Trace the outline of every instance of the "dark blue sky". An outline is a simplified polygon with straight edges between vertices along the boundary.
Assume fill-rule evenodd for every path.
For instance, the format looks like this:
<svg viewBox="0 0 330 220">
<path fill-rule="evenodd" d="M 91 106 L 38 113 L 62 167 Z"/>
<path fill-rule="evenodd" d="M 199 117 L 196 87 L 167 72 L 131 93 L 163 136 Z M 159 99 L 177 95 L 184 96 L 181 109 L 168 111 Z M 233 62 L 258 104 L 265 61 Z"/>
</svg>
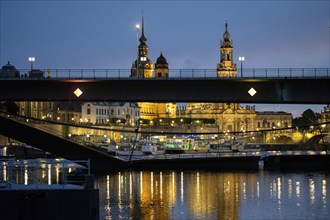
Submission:
<svg viewBox="0 0 330 220">
<path fill-rule="evenodd" d="M 159 0 L 151 1 L 49 1 L 45 0 L 31 1 L 0 0 L 0 65 L 5 65 L 9 61 L 19 69 L 26 69 L 30 67 L 28 57 L 32 55 L 36 57 L 35 68 L 61 68 L 116 68 L 129 69 L 136 56 L 136 36 L 135 23 L 141 23 L 141 12 L 144 11 L 145 21 L 145 34 L 148 40 L 149 52 L 149 57 L 154 63 L 162 50 L 172 69 L 185 68 L 200 68 L 215 69 L 219 59 L 219 50 L 220 40 L 224 31 L 224 22 L 228 20 L 228 28 L 234 43 L 234 58 L 238 64 L 238 56 L 245 56 L 246 60 L 243 65 L 247 68 L 270 67 L 330 67 L 330 4 L 328 0 L 248 1 L 163 1 Z M 271 110 L 277 110 L 277 105 L 273 106 Z"/>
</svg>

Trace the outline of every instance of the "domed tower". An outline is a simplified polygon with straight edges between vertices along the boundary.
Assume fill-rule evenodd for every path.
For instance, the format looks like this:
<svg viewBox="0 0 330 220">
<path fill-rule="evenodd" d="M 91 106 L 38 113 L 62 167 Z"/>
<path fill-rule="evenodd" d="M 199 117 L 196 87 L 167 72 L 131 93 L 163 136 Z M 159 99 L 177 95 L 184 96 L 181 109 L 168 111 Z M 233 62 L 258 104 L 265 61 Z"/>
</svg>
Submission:
<svg viewBox="0 0 330 220">
<path fill-rule="evenodd" d="M 168 64 L 166 58 L 163 56 L 162 51 L 161 53 L 155 64 L 155 78 L 168 78 L 169 69 L 168 68 Z"/>
<path fill-rule="evenodd" d="M 0 70 L 0 78 L 9 78 L 20 77 L 20 73 L 16 68 L 15 66 L 11 65 L 9 61 L 8 62 L 6 65 L 2 66 L 2 68 Z"/>
<path fill-rule="evenodd" d="M 226 21 L 225 26 L 225 31 L 223 35 L 223 40 L 221 40 L 220 45 L 221 43 L 220 50 L 220 62 L 217 67 L 217 77 L 236 77 L 237 73 L 236 64 L 233 63 L 233 44 L 231 40 L 230 39 L 230 35 L 228 31 L 228 25 Z"/>
<path fill-rule="evenodd" d="M 152 76 L 153 70 L 153 66 L 152 62 L 148 57 L 148 47 L 146 43 L 147 39 L 144 34 L 144 18 L 142 15 L 142 34 L 139 40 L 140 44 L 138 47 L 138 59 L 133 62 L 131 70 L 131 74 L 130 77 L 147 78 L 151 78 Z"/>
</svg>

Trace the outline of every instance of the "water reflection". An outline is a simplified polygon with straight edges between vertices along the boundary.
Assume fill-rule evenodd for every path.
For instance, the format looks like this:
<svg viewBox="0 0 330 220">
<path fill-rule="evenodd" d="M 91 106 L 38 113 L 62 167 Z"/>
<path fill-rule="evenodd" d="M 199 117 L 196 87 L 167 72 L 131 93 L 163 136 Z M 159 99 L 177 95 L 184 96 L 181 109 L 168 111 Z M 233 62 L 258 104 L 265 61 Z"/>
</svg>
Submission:
<svg viewBox="0 0 330 220">
<path fill-rule="evenodd" d="M 196 171 L 186 172 L 154 172 L 144 171 L 138 172 L 129 171 L 111 175 L 96 177 L 95 184 L 100 191 L 100 213 L 101 219 L 257 219 L 302 219 L 311 218 L 328 219 L 330 210 L 329 205 L 330 200 L 328 192 L 329 188 L 329 177 L 327 173 L 274 173 L 268 172 L 236 173 L 200 172 Z"/>
<path fill-rule="evenodd" d="M 19 160 L 10 159 L 8 160 L 0 160 L 0 181 L 8 181 L 14 183 L 27 185 L 30 184 L 49 184 L 47 185 L 55 184 L 59 184 L 61 180 L 60 179 L 60 173 L 63 172 L 70 173 L 73 169 L 80 168 L 81 166 L 72 162 L 62 159 L 41 159 Z"/>
</svg>

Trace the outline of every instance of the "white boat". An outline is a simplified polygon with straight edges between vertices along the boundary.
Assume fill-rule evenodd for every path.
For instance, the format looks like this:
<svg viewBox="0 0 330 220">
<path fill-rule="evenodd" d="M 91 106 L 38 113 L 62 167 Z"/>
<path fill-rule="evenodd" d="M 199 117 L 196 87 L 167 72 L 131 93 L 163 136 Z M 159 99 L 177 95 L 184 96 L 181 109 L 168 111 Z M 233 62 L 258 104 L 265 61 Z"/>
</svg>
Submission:
<svg viewBox="0 0 330 220">
<path fill-rule="evenodd" d="M 101 146 L 101 148 L 106 149 L 109 154 L 115 154 L 116 150 L 117 150 L 117 146 L 112 144 L 105 146 Z"/>
<path fill-rule="evenodd" d="M 243 151 L 245 148 L 246 143 L 244 141 L 240 140 L 236 140 L 232 143 L 231 148 L 231 150 L 234 152 Z"/>
<path fill-rule="evenodd" d="M 207 148 L 208 152 L 217 152 L 215 153 L 222 152 L 233 152 L 244 151 L 246 143 L 244 141 L 238 140 L 234 140 L 236 141 L 229 142 L 225 142 L 218 144 L 209 144 Z"/>
<path fill-rule="evenodd" d="M 231 146 L 231 144 L 229 143 L 224 143 L 222 144 L 209 144 L 207 147 L 207 151 L 212 153 L 225 152 L 230 152 L 232 151 Z"/>
<path fill-rule="evenodd" d="M 166 144 L 164 150 L 165 150 L 165 154 L 181 154 L 185 153 L 185 149 L 182 146 L 181 142 L 170 142 Z"/>
<path fill-rule="evenodd" d="M 141 148 L 141 152 L 146 155 L 161 155 L 165 153 L 165 151 L 161 149 L 160 148 L 157 144 L 153 143 L 147 143 L 143 144 Z"/>
<path fill-rule="evenodd" d="M 116 150 L 116 155 L 121 156 L 131 156 L 129 155 L 137 156 L 141 156 L 143 155 L 142 151 L 138 150 L 132 150 L 134 151 L 130 150 Z"/>
</svg>

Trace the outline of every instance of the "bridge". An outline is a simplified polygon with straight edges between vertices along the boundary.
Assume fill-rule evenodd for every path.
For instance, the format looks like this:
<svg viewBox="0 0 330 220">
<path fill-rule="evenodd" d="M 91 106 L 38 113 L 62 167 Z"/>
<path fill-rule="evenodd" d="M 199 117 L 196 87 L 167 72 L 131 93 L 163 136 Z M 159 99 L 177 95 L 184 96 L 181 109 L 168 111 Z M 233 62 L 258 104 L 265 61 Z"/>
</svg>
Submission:
<svg viewBox="0 0 330 220">
<path fill-rule="evenodd" d="M 13 78 L 0 78 L 0 101 L 124 101 L 135 102 L 139 101 L 164 102 L 227 102 L 250 103 L 275 103 L 288 104 L 292 103 L 315 104 L 330 104 L 330 80 L 329 69 L 267 69 L 259 70 L 254 69 L 240 73 L 242 77 L 230 78 L 215 78 L 214 71 L 200 70 L 182 70 L 176 71 L 174 76 L 169 78 L 152 78 L 144 79 L 127 77 L 128 71 L 114 71 L 115 75 L 110 71 L 106 70 L 43 70 L 49 75 L 38 78 L 24 75 Z M 94 149 L 74 143 L 63 138 L 56 137 L 48 133 L 4 117 L 0 115 L 0 133 L 4 135 L 70 160 L 85 159 L 91 159 L 92 173 L 101 173 L 120 170 L 131 167 L 131 165 Z M 223 163 L 218 157 L 217 161 L 211 160 L 206 164 L 214 167 L 214 162 Z M 253 87 L 255 94 L 251 93 Z M 75 94 L 78 88 L 80 92 Z M 168 163 L 173 164 L 173 160 Z"/>
<path fill-rule="evenodd" d="M 129 78 L 126 70 L 112 72 L 111 70 L 48 70 L 49 77 L 34 78 L 30 77 L 5 78 L 1 78 L 0 83 L 0 100 L 13 101 L 76 101 L 122 101 L 135 102 L 139 101 L 156 102 L 226 102 L 249 103 L 314 104 L 326 104 L 330 103 L 330 72 L 328 67 L 323 69 L 260 69 L 244 70 L 244 77 L 226 78 L 220 78 L 212 77 L 214 70 L 176 70 L 174 76 L 167 78 Z M 79 97 L 73 93 L 78 89 L 81 91 Z M 250 93 L 254 90 L 255 94 Z"/>
<path fill-rule="evenodd" d="M 264 143 L 287 144 L 298 144 L 307 147 L 316 147 L 321 144 L 323 143 L 324 145 L 324 137 L 329 136 L 329 130 L 325 129 L 313 129 L 301 131 L 294 129 L 291 130 L 287 129 L 287 130 L 263 132 L 265 133 L 264 139 Z"/>
</svg>

